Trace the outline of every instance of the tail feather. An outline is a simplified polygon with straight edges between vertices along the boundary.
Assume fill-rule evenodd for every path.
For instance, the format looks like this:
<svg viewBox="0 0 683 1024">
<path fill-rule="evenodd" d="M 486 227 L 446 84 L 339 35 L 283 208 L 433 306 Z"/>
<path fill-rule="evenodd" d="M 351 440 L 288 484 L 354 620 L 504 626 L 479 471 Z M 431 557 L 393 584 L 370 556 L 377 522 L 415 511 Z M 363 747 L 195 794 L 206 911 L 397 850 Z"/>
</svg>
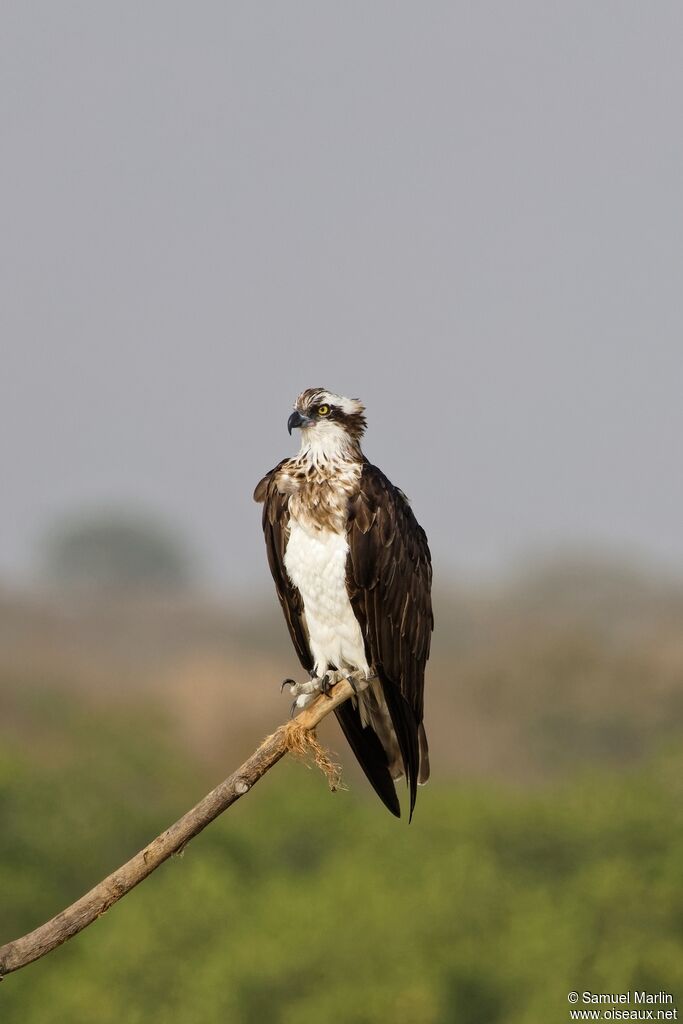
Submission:
<svg viewBox="0 0 683 1024">
<path fill-rule="evenodd" d="M 426 784 L 430 776 L 429 752 L 427 739 L 423 723 L 420 723 L 418 731 L 419 753 L 419 764 L 418 785 L 422 785 Z"/>
<path fill-rule="evenodd" d="M 412 709 L 399 690 L 391 681 L 382 679 L 380 675 L 384 697 L 389 711 L 401 754 L 409 790 L 410 804 L 409 820 L 411 821 L 416 799 L 419 768 L 419 753 L 418 724 Z"/>
<path fill-rule="evenodd" d="M 350 700 L 335 709 L 335 714 L 350 745 L 358 761 L 374 789 L 387 808 L 396 816 L 400 818 L 400 806 L 390 771 L 386 753 L 379 739 L 371 727 L 363 727 L 359 711 Z"/>
</svg>

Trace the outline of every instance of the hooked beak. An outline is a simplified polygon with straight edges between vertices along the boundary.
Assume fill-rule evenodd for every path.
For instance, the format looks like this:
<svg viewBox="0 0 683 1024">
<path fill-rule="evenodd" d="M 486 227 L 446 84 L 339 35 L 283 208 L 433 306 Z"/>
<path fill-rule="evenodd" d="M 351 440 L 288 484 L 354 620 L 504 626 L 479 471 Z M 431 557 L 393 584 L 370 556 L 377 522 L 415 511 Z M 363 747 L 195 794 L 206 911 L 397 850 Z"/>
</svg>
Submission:
<svg viewBox="0 0 683 1024">
<path fill-rule="evenodd" d="M 313 424 L 313 419 L 295 410 L 290 416 L 287 422 L 288 433 L 291 435 L 293 428 L 297 428 L 309 426 Z"/>
</svg>

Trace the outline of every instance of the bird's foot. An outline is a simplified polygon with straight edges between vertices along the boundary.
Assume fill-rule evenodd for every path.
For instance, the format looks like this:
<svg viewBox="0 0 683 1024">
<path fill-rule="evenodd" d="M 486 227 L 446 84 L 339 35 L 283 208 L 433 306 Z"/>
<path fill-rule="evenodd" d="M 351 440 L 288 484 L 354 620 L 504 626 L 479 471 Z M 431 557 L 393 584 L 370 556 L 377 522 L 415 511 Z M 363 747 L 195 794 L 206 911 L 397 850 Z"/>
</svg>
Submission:
<svg viewBox="0 0 683 1024">
<path fill-rule="evenodd" d="M 281 693 L 287 686 L 294 700 L 291 707 L 291 717 L 309 705 L 320 692 L 328 697 L 335 684 L 343 680 L 348 681 L 356 696 L 366 687 L 367 681 L 364 673 L 360 672 L 346 673 L 338 671 L 329 671 L 320 676 L 310 673 L 310 678 L 307 682 L 299 683 L 290 678 L 284 680 L 281 685 Z"/>
<path fill-rule="evenodd" d="M 299 683 L 292 679 L 285 679 L 281 685 L 281 693 L 288 685 L 290 693 L 294 698 L 290 712 L 290 716 L 294 717 L 297 711 L 302 709 L 309 705 L 320 692 L 327 692 L 324 688 L 329 685 L 328 683 L 319 678 L 312 674 L 308 682 Z"/>
<path fill-rule="evenodd" d="M 331 673 L 334 677 L 333 681 L 333 685 L 344 680 L 350 684 L 355 696 L 366 689 L 370 680 L 361 669 L 348 673 L 344 672 L 339 672 Z"/>
<path fill-rule="evenodd" d="M 315 673 L 309 673 L 310 677 L 309 682 L 299 683 L 292 679 L 285 679 L 281 685 L 281 693 L 287 686 L 294 699 L 291 710 L 292 717 L 300 710 L 308 706 L 320 692 L 328 696 L 334 685 L 342 679 L 347 678 L 343 673 L 336 671 L 329 671 L 318 677 Z"/>
</svg>

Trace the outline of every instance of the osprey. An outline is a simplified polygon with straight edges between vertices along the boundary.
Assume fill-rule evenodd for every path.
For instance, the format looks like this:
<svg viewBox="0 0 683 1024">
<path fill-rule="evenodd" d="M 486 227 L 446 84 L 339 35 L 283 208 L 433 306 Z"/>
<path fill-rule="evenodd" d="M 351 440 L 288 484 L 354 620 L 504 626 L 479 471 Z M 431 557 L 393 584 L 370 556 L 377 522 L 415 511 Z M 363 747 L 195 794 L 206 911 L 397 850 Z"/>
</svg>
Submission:
<svg viewBox="0 0 683 1024">
<path fill-rule="evenodd" d="M 406 496 L 363 456 L 360 443 L 366 424 L 362 402 L 313 387 L 299 395 L 287 424 L 290 434 L 295 427 L 302 431 L 299 455 L 281 462 L 258 483 L 253 498 L 264 505 L 262 520 L 269 564 L 296 653 L 312 679 L 301 685 L 285 679 L 299 708 L 342 677 L 351 680 L 356 696 L 334 710 L 342 730 L 374 789 L 390 811 L 401 816 L 394 780 L 406 776 L 412 816 L 418 786 L 429 778 L 428 748 L 423 723 L 424 674 L 433 626 L 431 602 L 431 560 L 426 535 L 414 516 Z"/>
</svg>

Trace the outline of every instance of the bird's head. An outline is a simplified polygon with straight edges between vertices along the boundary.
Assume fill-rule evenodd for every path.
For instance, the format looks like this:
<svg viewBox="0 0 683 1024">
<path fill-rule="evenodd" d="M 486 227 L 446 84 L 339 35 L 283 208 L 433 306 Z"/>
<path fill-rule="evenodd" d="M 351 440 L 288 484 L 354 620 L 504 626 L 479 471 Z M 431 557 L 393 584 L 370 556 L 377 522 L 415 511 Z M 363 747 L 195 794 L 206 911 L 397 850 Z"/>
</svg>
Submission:
<svg viewBox="0 0 683 1024">
<path fill-rule="evenodd" d="M 346 398 L 322 388 L 311 388 L 301 392 L 294 405 L 294 410 L 288 420 L 287 425 L 290 435 L 293 428 L 300 428 L 302 435 L 302 449 L 309 448 L 315 453 L 325 457 L 332 457 L 336 454 L 342 454 L 348 450 L 357 451 L 366 426 L 363 404 L 357 399 Z"/>
</svg>

